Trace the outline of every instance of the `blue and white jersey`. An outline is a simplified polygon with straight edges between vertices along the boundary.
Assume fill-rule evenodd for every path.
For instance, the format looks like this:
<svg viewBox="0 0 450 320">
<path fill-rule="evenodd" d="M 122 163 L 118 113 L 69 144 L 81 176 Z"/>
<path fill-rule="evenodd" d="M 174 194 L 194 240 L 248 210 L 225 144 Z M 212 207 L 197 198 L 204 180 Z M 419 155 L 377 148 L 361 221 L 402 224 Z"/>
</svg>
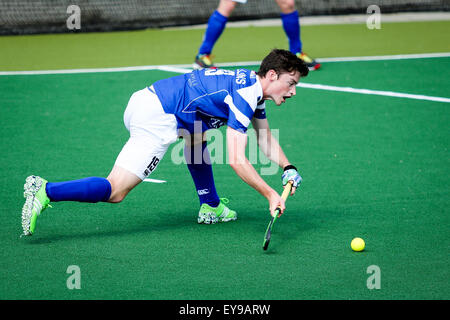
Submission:
<svg viewBox="0 0 450 320">
<path fill-rule="evenodd" d="M 261 85 L 254 71 L 243 69 L 232 70 L 216 69 L 201 69 L 185 74 L 158 81 L 152 85 L 166 113 L 175 115 L 178 122 L 178 127 L 193 133 L 219 127 L 225 124 L 236 130 L 246 132 L 252 118 L 254 117 L 262 119 L 266 118 L 265 111 L 265 104 L 262 98 L 263 94 Z"/>
</svg>

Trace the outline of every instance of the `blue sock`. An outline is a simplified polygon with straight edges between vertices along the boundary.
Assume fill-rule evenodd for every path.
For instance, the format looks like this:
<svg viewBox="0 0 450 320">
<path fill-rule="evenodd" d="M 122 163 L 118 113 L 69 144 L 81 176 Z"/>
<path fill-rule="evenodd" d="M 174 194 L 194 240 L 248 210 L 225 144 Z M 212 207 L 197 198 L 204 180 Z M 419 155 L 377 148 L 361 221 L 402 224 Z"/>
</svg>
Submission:
<svg viewBox="0 0 450 320">
<path fill-rule="evenodd" d="M 291 13 L 287 14 L 281 14 L 282 24 L 289 41 L 289 48 L 291 52 L 295 54 L 301 52 L 302 52 L 302 43 L 300 37 L 300 30 L 299 15 L 297 9 Z"/>
<path fill-rule="evenodd" d="M 214 207 L 218 206 L 220 202 L 215 186 L 212 168 L 206 141 L 200 146 L 199 144 L 194 148 L 185 146 L 185 156 L 188 168 L 194 181 L 198 196 L 199 196 L 200 204 L 206 203 L 211 206 Z"/>
<path fill-rule="evenodd" d="M 212 51 L 214 45 L 222 33 L 228 20 L 229 19 L 221 14 L 217 10 L 209 17 L 207 28 L 200 48 L 198 54 L 210 54 Z"/>
<path fill-rule="evenodd" d="M 47 183 L 46 188 L 47 195 L 51 201 L 74 201 L 95 203 L 101 201 L 105 202 L 109 200 L 111 193 L 111 184 L 106 178 L 90 177 L 82 179 L 70 181 L 51 183 L 52 182 Z"/>
</svg>

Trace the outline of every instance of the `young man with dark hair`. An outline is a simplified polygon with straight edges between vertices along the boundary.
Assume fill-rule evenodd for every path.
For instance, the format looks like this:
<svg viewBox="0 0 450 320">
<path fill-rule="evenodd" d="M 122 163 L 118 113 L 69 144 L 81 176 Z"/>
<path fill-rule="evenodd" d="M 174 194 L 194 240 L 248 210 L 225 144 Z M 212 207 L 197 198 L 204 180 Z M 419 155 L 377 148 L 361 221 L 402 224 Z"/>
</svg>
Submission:
<svg viewBox="0 0 450 320">
<path fill-rule="evenodd" d="M 94 177 L 62 182 L 49 182 L 38 176 L 29 176 L 24 186 L 26 200 L 22 210 L 22 225 L 25 236 L 34 233 L 38 215 L 48 207 L 50 202 L 66 201 L 118 203 L 122 201 L 128 193 L 154 171 L 170 145 L 180 136 L 186 139 L 186 158 L 196 148 L 201 148 L 203 155 L 208 155 L 204 138 L 206 130 L 227 124 L 227 147 L 230 164 L 240 178 L 266 198 L 272 215 L 277 207 L 284 211 L 284 200 L 259 175 L 246 157 L 247 129 L 251 121 L 258 136 L 258 144 L 268 158 L 284 169 L 282 179 L 284 185 L 290 180 L 294 181 L 292 195 L 302 180 L 296 169 L 287 159 L 277 141 L 271 134 L 265 113 L 265 100 L 273 100 L 277 106 L 296 94 L 296 85 L 300 78 L 308 75 L 308 67 L 290 51 L 275 49 L 263 60 L 258 73 L 245 69 L 230 70 L 214 69 L 195 70 L 189 73 L 157 81 L 152 85 L 134 93 L 131 97 L 124 114 L 124 122 L 131 136 L 120 152 L 110 173 L 107 178 Z M 236 220 L 236 212 L 229 209 L 219 199 L 215 190 L 211 164 L 203 156 L 200 162 L 187 162 L 198 191 L 206 188 L 210 191 L 204 197 L 199 193 L 202 206 L 198 218 L 199 223 L 212 223 Z"/>
</svg>

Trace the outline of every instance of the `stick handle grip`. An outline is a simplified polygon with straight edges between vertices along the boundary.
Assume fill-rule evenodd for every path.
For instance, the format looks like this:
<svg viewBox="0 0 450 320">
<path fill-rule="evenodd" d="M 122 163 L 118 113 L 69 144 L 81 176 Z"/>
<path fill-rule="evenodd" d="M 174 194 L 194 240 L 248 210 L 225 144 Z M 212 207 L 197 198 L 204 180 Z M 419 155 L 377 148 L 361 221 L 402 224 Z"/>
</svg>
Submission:
<svg viewBox="0 0 450 320">
<path fill-rule="evenodd" d="M 293 182 L 294 181 L 288 181 L 288 182 L 284 187 L 284 188 L 283 192 L 281 196 L 284 201 L 286 201 L 291 191 L 292 186 Z M 278 207 L 275 211 L 275 217 L 279 217 L 278 216 L 280 212 L 280 210 Z"/>
<path fill-rule="evenodd" d="M 285 186 L 283 192 L 281 196 L 283 199 L 284 200 L 286 201 L 291 191 L 292 185 L 293 185 L 293 181 L 288 181 L 288 182 Z"/>
</svg>

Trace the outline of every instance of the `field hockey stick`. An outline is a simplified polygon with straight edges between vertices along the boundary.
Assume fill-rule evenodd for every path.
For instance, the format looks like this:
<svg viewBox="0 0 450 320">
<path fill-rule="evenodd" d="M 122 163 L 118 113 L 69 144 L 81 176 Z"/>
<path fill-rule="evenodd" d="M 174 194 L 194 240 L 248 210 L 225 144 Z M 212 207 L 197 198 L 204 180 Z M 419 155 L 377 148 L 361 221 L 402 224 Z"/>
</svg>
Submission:
<svg viewBox="0 0 450 320">
<path fill-rule="evenodd" d="M 264 238 L 263 249 L 267 251 L 271 237 L 273 226 L 277 218 L 280 213 L 281 209 L 279 207 L 275 210 L 275 214 L 271 219 L 266 230 L 265 236 Z M 285 201 L 286 201 L 291 191 L 293 181 L 289 181 L 285 186 L 281 198 Z"/>
</svg>

